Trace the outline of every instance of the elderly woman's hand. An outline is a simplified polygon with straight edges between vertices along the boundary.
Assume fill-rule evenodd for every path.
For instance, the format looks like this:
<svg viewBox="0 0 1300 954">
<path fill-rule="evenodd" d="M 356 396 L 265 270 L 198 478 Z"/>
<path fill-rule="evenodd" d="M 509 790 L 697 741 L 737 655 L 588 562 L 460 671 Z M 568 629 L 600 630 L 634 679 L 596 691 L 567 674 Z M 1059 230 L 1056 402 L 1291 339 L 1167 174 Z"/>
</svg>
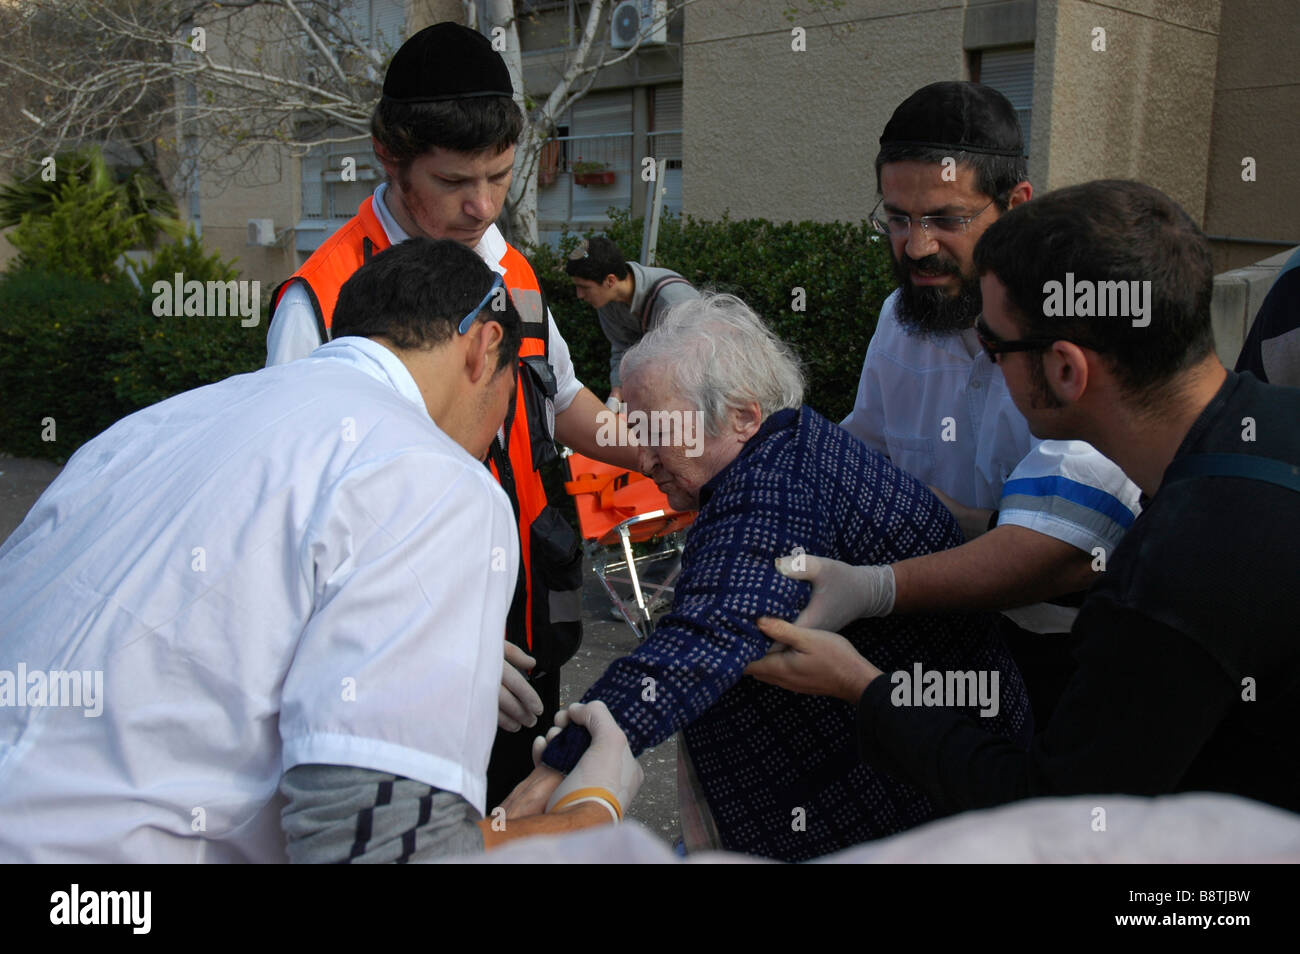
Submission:
<svg viewBox="0 0 1300 954">
<path fill-rule="evenodd" d="M 856 704 L 869 683 L 882 673 L 858 653 L 846 639 L 834 633 L 802 628 L 776 618 L 764 617 L 758 620 L 759 629 L 776 643 L 765 657 L 749 665 L 745 671 L 747 675 L 792 691 L 808 694 L 829 695 Z"/>
<path fill-rule="evenodd" d="M 838 561 L 800 554 L 776 559 L 776 567 L 784 576 L 813 583 L 813 593 L 808 603 L 794 622 L 798 626 L 837 631 L 857 618 L 885 616 L 892 612 L 895 596 L 895 580 L 891 566 L 855 566 Z"/>
</svg>

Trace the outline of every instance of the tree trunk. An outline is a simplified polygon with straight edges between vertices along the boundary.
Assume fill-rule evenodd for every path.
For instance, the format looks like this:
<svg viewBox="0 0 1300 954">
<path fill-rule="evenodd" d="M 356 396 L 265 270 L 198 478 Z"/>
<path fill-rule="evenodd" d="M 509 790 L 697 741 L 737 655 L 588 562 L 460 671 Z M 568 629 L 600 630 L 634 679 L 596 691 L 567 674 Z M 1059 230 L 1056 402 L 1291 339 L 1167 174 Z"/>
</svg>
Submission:
<svg viewBox="0 0 1300 954">
<path fill-rule="evenodd" d="M 514 244 L 537 244 L 537 209 L 536 160 L 541 144 L 525 101 L 521 50 L 516 24 L 513 0 L 487 0 L 486 22 L 478 27 L 498 48 L 503 42 L 504 48 L 500 50 L 510 73 L 515 101 L 525 116 L 525 124 L 516 151 L 513 176 L 506 207 L 510 222 L 510 231 Z"/>
</svg>

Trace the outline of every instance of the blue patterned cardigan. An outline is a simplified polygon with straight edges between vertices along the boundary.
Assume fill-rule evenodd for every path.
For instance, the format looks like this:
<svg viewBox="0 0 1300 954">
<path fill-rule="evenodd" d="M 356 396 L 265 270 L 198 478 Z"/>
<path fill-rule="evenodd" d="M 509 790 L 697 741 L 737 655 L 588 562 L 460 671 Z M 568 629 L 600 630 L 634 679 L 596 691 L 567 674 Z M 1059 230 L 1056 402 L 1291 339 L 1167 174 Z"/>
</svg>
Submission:
<svg viewBox="0 0 1300 954">
<path fill-rule="evenodd" d="M 861 565 L 890 563 L 959 545 L 964 539 L 951 514 L 922 484 L 807 407 L 772 414 L 736 458 L 701 489 L 699 514 L 688 534 L 674 604 L 651 635 L 635 652 L 615 661 L 582 698 L 605 701 L 637 755 L 682 730 L 725 848 L 790 861 L 808 859 L 915 826 L 942 813 L 918 789 L 863 764 L 858 756 L 853 706 L 834 698 L 796 694 L 742 675 L 746 665 L 764 655 L 772 643 L 755 626 L 764 614 L 792 620 L 809 599 L 811 585 L 782 576 L 773 561 L 799 545 L 808 553 Z M 1033 722 L 1019 673 L 1001 641 L 990 633 L 990 614 L 902 615 L 858 622 L 843 631 L 859 651 L 886 674 L 921 663 L 926 670 L 998 670 L 1001 708 L 994 718 L 972 716 L 979 726 L 1028 746 Z M 573 768 L 590 739 L 585 730 L 575 726 L 565 729 L 547 748 L 543 760 L 564 772 Z"/>
</svg>

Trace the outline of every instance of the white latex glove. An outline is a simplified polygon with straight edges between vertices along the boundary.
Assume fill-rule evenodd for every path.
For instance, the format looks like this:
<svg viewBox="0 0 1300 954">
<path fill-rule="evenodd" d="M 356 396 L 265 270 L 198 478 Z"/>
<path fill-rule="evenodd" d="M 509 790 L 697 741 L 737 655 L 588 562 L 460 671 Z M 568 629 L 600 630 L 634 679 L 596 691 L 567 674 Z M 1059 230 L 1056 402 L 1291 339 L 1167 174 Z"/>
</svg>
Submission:
<svg viewBox="0 0 1300 954">
<path fill-rule="evenodd" d="M 775 562 L 779 571 L 788 577 L 813 583 L 813 592 L 809 602 L 794 622 L 795 626 L 837 632 L 857 618 L 887 616 L 892 612 L 895 598 L 895 577 L 890 565 L 872 566 L 855 566 L 839 561 L 807 555 L 779 557 Z"/>
<path fill-rule="evenodd" d="M 540 738 L 534 741 L 534 759 L 538 759 L 550 739 L 571 722 L 586 728 L 593 738 L 590 746 L 574 768 L 552 794 L 547 805 L 547 812 L 585 801 L 597 801 L 609 808 L 614 821 L 621 820 L 640 788 L 645 774 L 631 752 L 624 734 L 603 702 L 594 701 L 589 703 L 576 703 L 557 713 L 554 727 L 545 739 Z M 605 794 L 615 801 L 611 805 Z"/>
<path fill-rule="evenodd" d="M 515 732 L 526 726 L 533 727 L 544 710 L 542 699 L 526 680 L 523 671 L 533 668 L 537 661 L 526 654 L 524 650 L 507 640 L 504 652 L 505 660 L 499 694 L 498 727 L 506 731 Z"/>
</svg>

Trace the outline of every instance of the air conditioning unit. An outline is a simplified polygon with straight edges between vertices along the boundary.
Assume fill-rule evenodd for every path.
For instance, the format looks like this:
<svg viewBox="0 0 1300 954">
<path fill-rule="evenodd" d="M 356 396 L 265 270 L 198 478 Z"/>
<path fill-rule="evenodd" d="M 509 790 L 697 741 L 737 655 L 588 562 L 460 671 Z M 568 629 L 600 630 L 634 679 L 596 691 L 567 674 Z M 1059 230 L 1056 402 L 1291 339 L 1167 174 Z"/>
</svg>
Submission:
<svg viewBox="0 0 1300 954">
<path fill-rule="evenodd" d="M 277 245 L 274 223 L 273 219 L 247 219 L 248 245 L 268 247 Z"/>
<path fill-rule="evenodd" d="M 626 0 L 615 7 L 612 15 L 610 44 L 613 49 L 629 49 L 640 39 L 641 46 L 664 45 L 668 40 L 666 0 Z"/>
</svg>

